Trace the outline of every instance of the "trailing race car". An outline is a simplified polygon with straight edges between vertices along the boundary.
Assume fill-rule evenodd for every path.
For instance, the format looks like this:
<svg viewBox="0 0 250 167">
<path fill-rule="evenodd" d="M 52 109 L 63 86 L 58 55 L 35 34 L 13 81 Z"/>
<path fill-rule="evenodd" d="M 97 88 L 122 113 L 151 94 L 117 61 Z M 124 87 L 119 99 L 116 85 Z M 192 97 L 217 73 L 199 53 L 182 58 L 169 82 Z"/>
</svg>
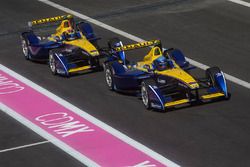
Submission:
<svg viewBox="0 0 250 167">
<path fill-rule="evenodd" d="M 121 41 L 117 38 L 110 40 L 108 44 L 110 49 L 110 55 L 104 63 L 105 76 L 108 87 L 112 90 L 126 92 L 139 92 L 145 107 L 149 109 L 153 108 L 162 110 L 184 104 L 190 104 L 193 102 L 204 102 L 220 98 L 228 98 L 228 93 L 226 81 L 223 72 L 217 67 L 213 67 L 209 68 L 205 71 L 206 77 L 202 78 L 196 78 L 189 73 L 191 69 L 195 68 L 188 63 L 180 50 L 171 48 L 169 49 L 162 50 L 160 41 L 158 40 L 147 41 L 139 43 L 127 45 L 123 45 Z M 151 50 L 149 52 L 143 59 L 144 60 L 135 63 L 131 63 L 126 59 L 125 51 L 140 48 L 147 47 L 152 46 Z"/>
<path fill-rule="evenodd" d="M 21 35 L 22 47 L 24 55 L 27 60 L 44 61 L 49 61 L 50 68 L 53 74 L 59 74 L 68 76 L 73 73 L 86 70 L 99 68 L 99 58 L 100 54 L 98 50 L 97 40 L 100 39 L 96 37 L 90 24 L 84 22 L 80 22 L 76 23 L 71 15 L 65 15 L 61 16 L 53 17 L 33 21 L 28 23 L 30 30 L 22 33 Z M 56 29 L 55 33 L 44 36 L 40 36 L 36 35 L 32 26 L 43 25 L 47 23 L 51 23 L 55 24 L 59 22 L 59 25 Z"/>
</svg>

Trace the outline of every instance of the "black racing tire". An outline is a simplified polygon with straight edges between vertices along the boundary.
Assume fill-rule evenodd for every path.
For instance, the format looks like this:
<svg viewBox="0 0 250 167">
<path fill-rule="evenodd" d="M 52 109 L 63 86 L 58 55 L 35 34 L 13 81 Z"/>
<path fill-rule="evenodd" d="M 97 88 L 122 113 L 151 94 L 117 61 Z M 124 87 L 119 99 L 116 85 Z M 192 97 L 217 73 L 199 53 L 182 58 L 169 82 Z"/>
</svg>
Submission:
<svg viewBox="0 0 250 167">
<path fill-rule="evenodd" d="M 53 50 L 50 50 L 49 53 L 49 59 L 48 64 L 49 62 L 49 67 L 53 75 L 57 75 L 57 69 L 55 61 L 54 54 L 55 54 L 57 49 Z"/>
<path fill-rule="evenodd" d="M 24 57 L 26 60 L 30 60 L 31 57 L 29 47 L 28 49 L 29 43 L 26 37 L 28 33 L 29 32 L 22 34 L 21 39 L 21 44 L 23 52 Z"/>
<path fill-rule="evenodd" d="M 103 71 L 104 68 L 103 67 L 100 63 L 100 61 L 99 57 L 97 57 L 95 63 L 95 71 Z"/>
<path fill-rule="evenodd" d="M 218 86 L 216 82 L 215 77 L 216 74 L 221 72 L 220 68 L 218 67 L 211 67 L 207 69 L 206 72 L 206 77 L 211 85 L 214 87 L 218 87 Z"/>
<path fill-rule="evenodd" d="M 97 56 L 93 57 L 92 58 L 91 56 L 90 61 L 91 66 L 96 66 L 96 68 L 99 68 L 100 66 L 99 57 Z"/>
<path fill-rule="evenodd" d="M 149 97 L 149 85 L 154 86 L 152 85 L 156 85 L 155 81 L 153 79 L 150 79 L 142 81 L 141 86 L 141 96 L 143 104 L 147 110 L 150 110 L 152 108 L 151 103 L 151 101 Z"/>
<path fill-rule="evenodd" d="M 113 75 L 113 70 L 111 66 L 107 64 L 106 64 L 104 69 L 105 73 L 105 77 L 106 83 L 109 89 L 113 91 L 115 87 L 114 86 L 114 82 L 113 77 L 114 73 Z"/>
</svg>

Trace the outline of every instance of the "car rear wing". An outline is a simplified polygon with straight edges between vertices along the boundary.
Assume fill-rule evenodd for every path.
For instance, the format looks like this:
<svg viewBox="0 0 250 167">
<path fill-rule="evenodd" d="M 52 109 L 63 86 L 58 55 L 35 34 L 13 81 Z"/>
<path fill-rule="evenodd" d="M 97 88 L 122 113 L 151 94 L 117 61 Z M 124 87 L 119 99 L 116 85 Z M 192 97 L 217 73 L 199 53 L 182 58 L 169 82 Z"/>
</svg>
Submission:
<svg viewBox="0 0 250 167">
<path fill-rule="evenodd" d="M 74 16 L 67 14 L 69 15 L 54 16 L 56 17 L 45 18 L 37 20 L 30 21 L 29 20 L 28 25 L 31 29 L 33 27 L 31 26 L 44 24 L 51 23 L 52 23 L 68 19 L 72 19 L 73 17 Z"/>
<path fill-rule="evenodd" d="M 113 49 L 117 52 L 130 50 L 142 48 L 150 46 L 159 46 L 161 49 L 161 41 L 159 40 L 151 40 L 149 41 L 145 41 L 133 44 L 125 45 L 120 47 L 116 47 Z"/>
</svg>

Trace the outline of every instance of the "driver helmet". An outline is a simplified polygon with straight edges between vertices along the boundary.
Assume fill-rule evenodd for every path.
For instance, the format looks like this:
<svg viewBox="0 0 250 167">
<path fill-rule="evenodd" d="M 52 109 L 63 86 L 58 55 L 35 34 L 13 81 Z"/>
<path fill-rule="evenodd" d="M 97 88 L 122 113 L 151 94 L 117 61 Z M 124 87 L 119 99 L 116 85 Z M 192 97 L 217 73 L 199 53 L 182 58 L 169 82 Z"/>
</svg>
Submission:
<svg viewBox="0 0 250 167">
<path fill-rule="evenodd" d="M 76 31 L 72 29 L 73 30 L 70 30 L 64 33 L 65 35 L 66 40 L 73 40 L 77 39 L 78 36 L 77 35 Z"/>
<path fill-rule="evenodd" d="M 162 71 L 167 69 L 168 65 L 168 61 L 166 57 L 162 56 L 158 57 L 158 58 L 154 60 L 153 64 L 155 68 L 159 71 Z"/>
</svg>

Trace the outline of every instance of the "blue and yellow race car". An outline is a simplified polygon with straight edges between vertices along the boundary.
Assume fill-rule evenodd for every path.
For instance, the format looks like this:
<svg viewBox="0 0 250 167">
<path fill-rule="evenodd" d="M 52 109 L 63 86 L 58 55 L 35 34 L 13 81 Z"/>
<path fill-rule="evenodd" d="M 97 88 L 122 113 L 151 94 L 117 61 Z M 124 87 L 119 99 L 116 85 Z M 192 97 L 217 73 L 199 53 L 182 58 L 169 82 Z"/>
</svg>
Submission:
<svg viewBox="0 0 250 167">
<path fill-rule="evenodd" d="M 108 59 L 104 62 L 104 66 L 106 82 L 109 89 L 122 92 L 139 92 L 144 105 L 148 109 L 155 108 L 153 109 L 165 110 L 179 105 L 190 104 L 194 102 L 202 102 L 211 101 L 212 99 L 225 98 L 229 98 L 225 77 L 222 71 L 217 67 L 213 67 L 209 68 L 205 71 L 206 77 L 202 78 L 196 78 L 189 73 L 194 67 L 187 62 L 182 52 L 178 49 L 167 49 L 163 50 L 161 46 L 161 42 L 158 40 L 147 41 L 133 44 L 125 45 L 117 38 L 115 38 L 110 40 L 108 44 L 110 49 L 109 55 Z M 132 64 L 126 57 L 125 51 L 146 47 L 152 47 L 146 56 L 142 60 Z"/>
<path fill-rule="evenodd" d="M 49 61 L 49 65 L 51 70 L 53 74 L 59 74 L 63 75 L 68 76 L 73 73 L 88 70 L 92 70 L 100 67 L 99 62 L 99 58 L 100 54 L 98 50 L 97 40 L 100 39 L 96 37 L 90 24 L 84 22 L 80 22 L 76 23 L 72 15 L 64 15 L 60 16 L 42 19 L 32 21 L 28 23 L 30 30 L 22 33 L 21 36 L 23 54 L 27 60 L 44 61 Z M 49 23 L 53 24 L 57 24 L 59 21 L 59 25 L 57 25 L 56 32 L 48 35 L 38 36 L 34 31 L 34 26 L 43 25 Z"/>
</svg>

